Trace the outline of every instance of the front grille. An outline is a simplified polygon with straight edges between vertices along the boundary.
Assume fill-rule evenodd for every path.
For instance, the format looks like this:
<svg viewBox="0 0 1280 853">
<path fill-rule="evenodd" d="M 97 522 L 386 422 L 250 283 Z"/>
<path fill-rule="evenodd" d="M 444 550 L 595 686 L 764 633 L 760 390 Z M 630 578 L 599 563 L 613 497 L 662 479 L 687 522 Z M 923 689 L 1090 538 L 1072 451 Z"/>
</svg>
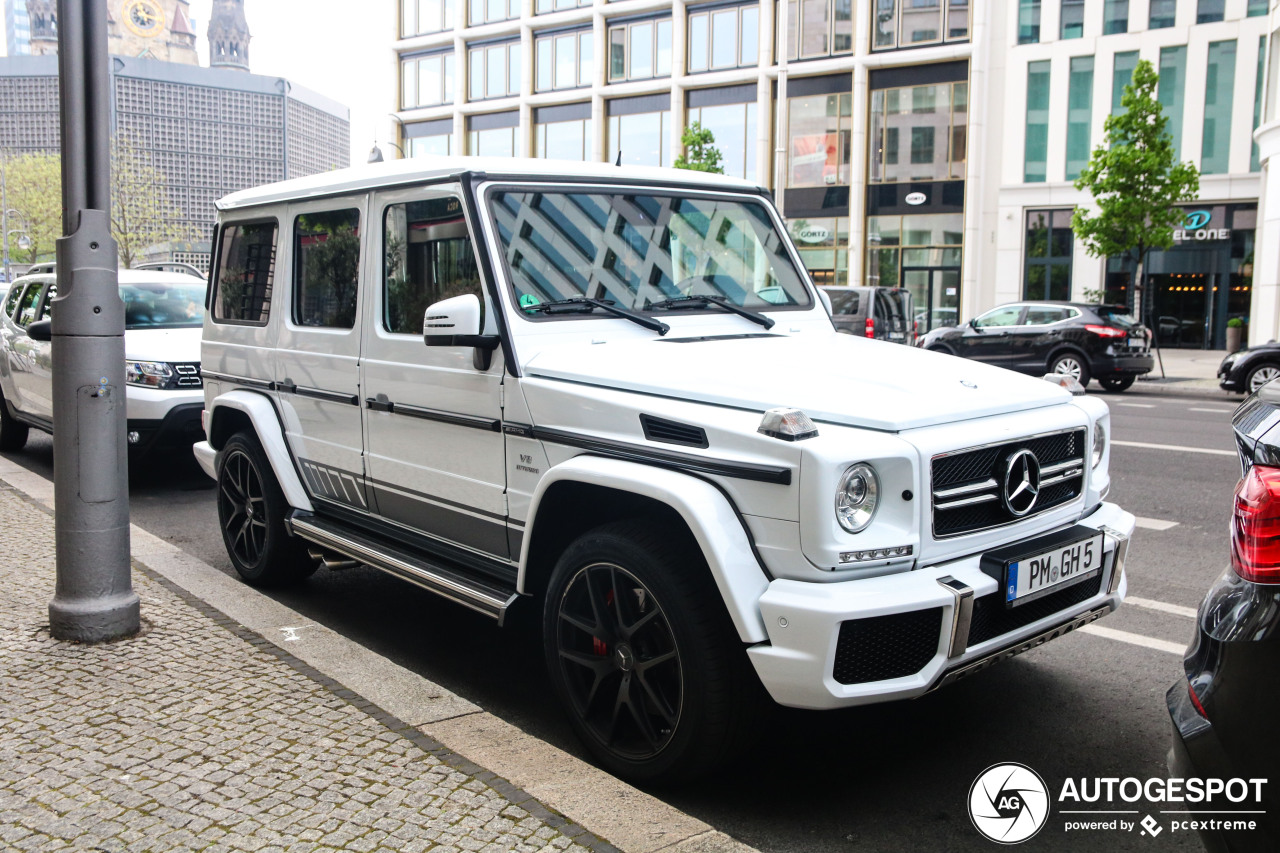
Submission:
<svg viewBox="0 0 1280 853">
<path fill-rule="evenodd" d="M 1008 608 L 1000 590 L 975 599 L 968 643 L 970 647 L 1019 629 L 1039 620 L 1082 603 L 1100 592 L 1103 577 L 1101 571 L 1096 577 L 1016 607 Z"/>
<path fill-rule="evenodd" d="M 174 376 L 170 381 L 171 387 L 178 388 L 202 388 L 203 386 L 200 364 L 196 363 L 178 363 L 172 364 L 174 371 Z"/>
<path fill-rule="evenodd" d="M 1086 431 L 1078 429 L 941 455 L 932 459 L 932 486 L 933 530 L 935 538 L 954 536 L 999 526 L 1034 516 L 1079 497 L 1083 489 L 1085 469 Z M 1041 490 L 1031 512 L 1021 517 L 1014 515 L 1004 504 L 1001 493 L 1005 461 L 1020 449 L 1030 450 L 1040 463 Z"/>
<path fill-rule="evenodd" d="M 903 677 L 917 673 L 937 654 L 939 647 L 943 608 L 937 607 L 917 611 L 845 621 L 841 624 L 833 668 L 833 676 L 840 684 L 857 684 Z"/>
</svg>

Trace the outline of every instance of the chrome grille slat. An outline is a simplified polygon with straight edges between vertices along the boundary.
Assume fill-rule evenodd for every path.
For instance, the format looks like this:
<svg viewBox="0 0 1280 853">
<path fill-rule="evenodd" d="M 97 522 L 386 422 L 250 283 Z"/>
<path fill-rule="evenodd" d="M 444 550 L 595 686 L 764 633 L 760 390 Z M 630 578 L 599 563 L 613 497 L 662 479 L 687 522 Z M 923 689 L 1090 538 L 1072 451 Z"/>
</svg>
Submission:
<svg viewBox="0 0 1280 853">
<path fill-rule="evenodd" d="M 978 483 L 948 489 L 936 490 L 932 493 L 935 500 L 943 500 L 965 494 L 990 489 L 995 489 L 999 486 L 995 479 L 990 478 Z"/>
<path fill-rule="evenodd" d="M 992 493 L 943 503 L 935 503 L 935 509 L 941 510 L 952 509 L 998 500 L 1000 495 Z"/>
</svg>

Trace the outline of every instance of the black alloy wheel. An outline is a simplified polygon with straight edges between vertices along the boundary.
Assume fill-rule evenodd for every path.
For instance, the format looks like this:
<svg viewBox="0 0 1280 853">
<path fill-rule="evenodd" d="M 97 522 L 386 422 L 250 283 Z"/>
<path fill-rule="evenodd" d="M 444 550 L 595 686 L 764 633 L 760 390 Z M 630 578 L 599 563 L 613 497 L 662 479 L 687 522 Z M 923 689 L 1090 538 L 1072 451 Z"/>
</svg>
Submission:
<svg viewBox="0 0 1280 853">
<path fill-rule="evenodd" d="M 1110 392 L 1117 393 L 1125 391 L 1134 384 L 1136 377 L 1129 374 L 1129 376 L 1099 378 L 1098 381 L 1104 390 Z"/>
<path fill-rule="evenodd" d="M 0 392 L 0 451 L 9 452 L 14 452 L 22 450 L 28 441 L 29 433 L 29 426 L 13 418 L 10 414 L 2 392 Z"/>
</svg>

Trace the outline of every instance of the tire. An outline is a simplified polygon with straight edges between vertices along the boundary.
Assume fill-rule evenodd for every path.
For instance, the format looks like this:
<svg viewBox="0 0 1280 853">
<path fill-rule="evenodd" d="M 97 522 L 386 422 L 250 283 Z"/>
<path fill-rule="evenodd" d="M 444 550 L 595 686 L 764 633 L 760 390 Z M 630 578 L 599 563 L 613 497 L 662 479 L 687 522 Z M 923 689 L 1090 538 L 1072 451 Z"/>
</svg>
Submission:
<svg viewBox="0 0 1280 853">
<path fill-rule="evenodd" d="M 1051 362 L 1049 366 L 1049 372 L 1056 374 L 1065 374 L 1074 376 L 1082 386 L 1087 386 L 1091 378 L 1091 374 L 1087 360 L 1077 352 L 1069 351 L 1057 355 Z"/>
<path fill-rule="evenodd" d="M 219 522 L 227 552 L 236 571 L 250 585 L 265 587 L 283 586 L 299 582 L 314 573 L 319 564 L 309 556 L 302 541 L 289 536 L 283 524 L 289 507 L 257 438 L 249 432 L 240 432 L 230 438 L 217 455 L 217 499 Z"/>
<path fill-rule="evenodd" d="M 1136 380 L 1135 376 L 1130 375 L 1126 376 L 1099 378 L 1098 382 L 1106 392 L 1116 393 L 1123 392 L 1132 386 Z"/>
<path fill-rule="evenodd" d="M 1268 382 L 1280 376 L 1280 366 L 1274 363 L 1264 363 L 1256 366 L 1250 370 L 1245 379 L 1245 392 L 1252 394 Z"/>
<path fill-rule="evenodd" d="M 2 391 L 0 391 L 0 451 L 7 452 L 14 452 L 22 450 L 28 441 L 29 433 L 29 427 L 13 418 L 9 413 Z"/>
<path fill-rule="evenodd" d="M 575 730 L 600 765 L 617 776 L 638 783 L 685 781 L 715 768 L 747 746 L 771 704 L 758 681 L 707 568 L 695 546 L 672 539 L 670 528 L 652 522 L 636 520 L 610 523 L 585 534 L 570 545 L 554 568 L 544 602 L 543 631 L 546 662 L 553 687 Z"/>
</svg>

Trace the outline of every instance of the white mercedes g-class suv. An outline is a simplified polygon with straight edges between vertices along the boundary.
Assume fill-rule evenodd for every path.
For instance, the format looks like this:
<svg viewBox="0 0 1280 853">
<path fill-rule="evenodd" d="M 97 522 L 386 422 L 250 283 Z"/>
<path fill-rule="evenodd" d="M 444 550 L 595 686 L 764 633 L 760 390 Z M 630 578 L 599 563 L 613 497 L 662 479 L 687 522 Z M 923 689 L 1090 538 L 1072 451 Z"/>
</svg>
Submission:
<svg viewBox="0 0 1280 853">
<path fill-rule="evenodd" d="M 639 781 L 690 775 L 715 764 L 748 736 L 765 691 L 781 705 L 820 709 L 915 697 L 1099 618 L 1117 607 L 1126 591 L 1122 565 L 1135 518 L 1108 501 L 1108 409 L 1102 402 L 995 367 L 836 332 L 766 191 L 743 181 L 702 173 L 533 160 L 407 159 L 240 191 L 220 201 L 202 350 L 208 440 L 194 450 L 216 480 L 219 517 L 231 562 L 247 582 L 266 585 L 302 580 L 322 561 L 367 563 L 499 620 L 524 596 L 541 606 L 546 665 L 556 692 L 589 750 L 609 770 Z"/>
</svg>

